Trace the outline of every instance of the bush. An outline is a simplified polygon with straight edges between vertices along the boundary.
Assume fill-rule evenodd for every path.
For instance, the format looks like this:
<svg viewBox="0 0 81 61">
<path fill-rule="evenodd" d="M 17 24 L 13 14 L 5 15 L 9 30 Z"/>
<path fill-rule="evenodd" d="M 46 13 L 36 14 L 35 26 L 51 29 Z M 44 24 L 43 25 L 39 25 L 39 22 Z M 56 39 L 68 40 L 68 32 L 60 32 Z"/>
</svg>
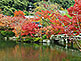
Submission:
<svg viewBox="0 0 81 61">
<path fill-rule="evenodd" d="M 2 36 L 6 37 L 10 37 L 15 36 L 15 35 L 16 34 L 11 31 L 0 31 Z"/>
</svg>

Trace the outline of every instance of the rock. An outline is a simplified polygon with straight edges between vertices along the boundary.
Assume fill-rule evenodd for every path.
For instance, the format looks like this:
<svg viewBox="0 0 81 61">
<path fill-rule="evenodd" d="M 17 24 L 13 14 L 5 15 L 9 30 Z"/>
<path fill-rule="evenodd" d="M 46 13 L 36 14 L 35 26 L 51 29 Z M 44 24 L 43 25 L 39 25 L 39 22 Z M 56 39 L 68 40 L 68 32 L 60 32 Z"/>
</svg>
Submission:
<svg viewBox="0 0 81 61">
<path fill-rule="evenodd" d="M 34 16 L 24 16 L 27 18 L 34 18 Z"/>
<path fill-rule="evenodd" d="M 48 43 L 50 43 L 50 40 L 48 39 L 44 39 L 43 42 Z"/>
</svg>

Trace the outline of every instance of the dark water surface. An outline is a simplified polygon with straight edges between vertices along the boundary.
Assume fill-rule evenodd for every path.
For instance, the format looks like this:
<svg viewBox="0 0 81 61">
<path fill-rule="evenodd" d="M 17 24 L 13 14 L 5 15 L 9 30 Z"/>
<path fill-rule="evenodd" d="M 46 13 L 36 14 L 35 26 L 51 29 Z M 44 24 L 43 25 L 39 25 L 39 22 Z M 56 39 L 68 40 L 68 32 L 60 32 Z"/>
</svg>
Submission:
<svg viewBox="0 0 81 61">
<path fill-rule="evenodd" d="M 73 49 L 65 49 L 64 47 L 54 44 L 34 44 L 20 43 L 17 44 L 13 42 L 0 42 L 0 61 L 81 61 L 81 52 L 77 51 L 79 50 Z"/>
</svg>

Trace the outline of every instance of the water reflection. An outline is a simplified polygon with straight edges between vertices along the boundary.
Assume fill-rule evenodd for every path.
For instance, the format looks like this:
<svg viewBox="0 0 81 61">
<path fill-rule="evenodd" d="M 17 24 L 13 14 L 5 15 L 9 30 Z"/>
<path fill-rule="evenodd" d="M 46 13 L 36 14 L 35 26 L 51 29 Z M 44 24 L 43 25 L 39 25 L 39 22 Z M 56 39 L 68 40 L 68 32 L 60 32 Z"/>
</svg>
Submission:
<svg viewBox="0 0 81 61">
<path fill-rule="evenodd" d="M 66 50 L 65 48 L 54 44 L 49 44 L 51 45 L 47 44 L 33 44 L 19 43 L 20 44 L 11 43 L 11 44 L 10 46 L 8 42 L 6 46 L 6 42 L 2 44 L 2 47 L 0 43 L 0 61 L 72 61 L 76 60 L 81 61 L 81 53 L 79 51 L 71 49 Z M 3 47 L 4 46 L 6 47 Z"/>
</svg>

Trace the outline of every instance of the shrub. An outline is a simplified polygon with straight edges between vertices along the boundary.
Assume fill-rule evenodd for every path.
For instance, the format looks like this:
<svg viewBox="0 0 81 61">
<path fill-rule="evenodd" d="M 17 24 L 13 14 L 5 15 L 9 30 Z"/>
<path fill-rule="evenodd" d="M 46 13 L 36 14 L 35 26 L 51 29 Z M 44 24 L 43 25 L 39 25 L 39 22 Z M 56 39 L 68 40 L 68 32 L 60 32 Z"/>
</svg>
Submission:
<svg viewBox="0 0 81 61">
<path fill-rule="evenodd" d="M 15 35 L 16 34 L 11 31 L 0 31 L 2 36 L 6 37 L 10 37 L 15 36 Z"/>
</svg>

